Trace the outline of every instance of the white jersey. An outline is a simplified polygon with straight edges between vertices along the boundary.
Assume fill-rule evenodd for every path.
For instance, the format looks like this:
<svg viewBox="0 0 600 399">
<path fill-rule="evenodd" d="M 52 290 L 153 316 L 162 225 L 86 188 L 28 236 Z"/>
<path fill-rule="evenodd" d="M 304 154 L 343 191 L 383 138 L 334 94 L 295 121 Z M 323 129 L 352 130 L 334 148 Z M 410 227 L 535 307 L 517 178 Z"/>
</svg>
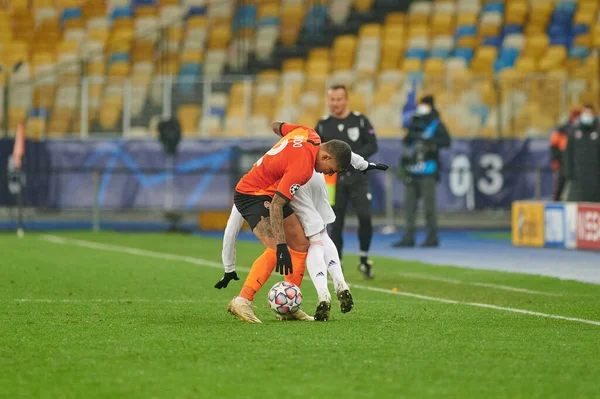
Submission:
<svg viewBox="0 0 600 399">
<path fill-rule="evenodd" d="M 302 225 L 306 237 L 310 237 L 321 232 L 327 225 L 335 222 L 335 214 L 329 203 L 326 183 L 324 177 L 321 173 L 314 172 L 310 180 L 298 189 L 293 199 L 290 204 Z"/>
</svg>

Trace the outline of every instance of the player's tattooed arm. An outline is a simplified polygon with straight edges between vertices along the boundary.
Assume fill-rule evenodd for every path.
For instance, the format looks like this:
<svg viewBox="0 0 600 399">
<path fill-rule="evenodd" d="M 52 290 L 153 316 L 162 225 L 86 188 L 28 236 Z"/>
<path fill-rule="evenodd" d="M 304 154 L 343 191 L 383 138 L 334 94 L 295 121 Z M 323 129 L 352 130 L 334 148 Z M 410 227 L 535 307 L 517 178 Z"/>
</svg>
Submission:
<svg viewBox="0 0 600 399">
<path fill-rule="evenodd" d="M 286 242 L 284 230 L 283 215 L 283 208 L 287 201 L 282 195 L 276 194 L 273 199 L 270 206 L 270 222 L 272 234 L 275 240 L 276 244 L 285 244 Z"/>
</svg>

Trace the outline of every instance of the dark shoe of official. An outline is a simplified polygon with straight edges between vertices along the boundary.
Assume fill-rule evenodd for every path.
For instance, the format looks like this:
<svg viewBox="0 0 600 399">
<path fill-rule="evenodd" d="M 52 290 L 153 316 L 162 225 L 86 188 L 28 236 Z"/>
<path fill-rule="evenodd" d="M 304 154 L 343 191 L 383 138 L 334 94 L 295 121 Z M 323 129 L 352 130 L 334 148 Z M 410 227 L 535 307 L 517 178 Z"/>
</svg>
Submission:
<svg viewBox="0 0 600 399">
<path fill-rule="evenodd" d="M 337 297 L 339 302 L 341 312 L 344 313 L 350 312 L 353 308 L 354 304 L 352 296 L 349 290 L 344 290 L 337 293 Z"/>
<path fill-rule="evenodd" d="M 419 246 L 423 248 L 428 248 L 439 247 L 439 242 L 437 236 L 430 236 Z"/>
<path fill-rule="evenodd" d="M 372 265 L 372 261 L 366 261 L 368 262 L 363 262 L 359 263 L 359 269 L 365 279 L 371 279 L 373 278 Z"/>
<path fill-rule="evenodd" d="M 331 304 L 331 302 L 323 301 L 318 304 L 314 317 L 314 321 L 322 321 L 324 322 L 329 320 Z"/>
<path fill-rule="evenodd" d="M 401 240 L 393 244 L 392 246 L 397 248 L 406 247 L 414 247 L 415 243 L 414 239 L 408 236 L 404 236 Z"/>
</svg>

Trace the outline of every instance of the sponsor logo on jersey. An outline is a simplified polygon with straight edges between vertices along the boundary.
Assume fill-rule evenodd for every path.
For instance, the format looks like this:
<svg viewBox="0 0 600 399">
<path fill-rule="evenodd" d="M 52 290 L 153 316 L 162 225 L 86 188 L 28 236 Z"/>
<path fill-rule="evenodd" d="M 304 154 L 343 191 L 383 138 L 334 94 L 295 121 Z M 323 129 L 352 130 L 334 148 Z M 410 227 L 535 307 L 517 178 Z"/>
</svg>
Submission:
<svg viewBox="0 0 600 399">
<path fill-rule="evenodd" d="M 268 209 L 270 208 L 270 202 L 268 201 L 264 201 L 264 206 L 267 210 Z"/>
</svg>

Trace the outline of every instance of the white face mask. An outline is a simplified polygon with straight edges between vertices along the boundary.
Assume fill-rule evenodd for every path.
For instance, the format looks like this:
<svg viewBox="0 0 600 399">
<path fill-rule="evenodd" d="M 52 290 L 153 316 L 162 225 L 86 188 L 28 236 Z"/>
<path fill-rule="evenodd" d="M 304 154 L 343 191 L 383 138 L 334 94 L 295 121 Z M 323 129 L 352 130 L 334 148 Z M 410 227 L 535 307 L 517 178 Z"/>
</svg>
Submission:
<svg viewBox="0 0 600 399">
<path fill-rule="evenodd" d="M 593 122 L 594 118 L 592 115 L 588 114 L 582 114 L 580 117 L 580 122 L 585 125 L 591 125 Z"/>
<path fill-rule="evenodd" d="M 420 104 L 417 106 L 416 113 L 419 115 L 426 115 L 430 113 L 431 111 L 431 109 L 429 105 L 424 104 Z"/>
</svg>

